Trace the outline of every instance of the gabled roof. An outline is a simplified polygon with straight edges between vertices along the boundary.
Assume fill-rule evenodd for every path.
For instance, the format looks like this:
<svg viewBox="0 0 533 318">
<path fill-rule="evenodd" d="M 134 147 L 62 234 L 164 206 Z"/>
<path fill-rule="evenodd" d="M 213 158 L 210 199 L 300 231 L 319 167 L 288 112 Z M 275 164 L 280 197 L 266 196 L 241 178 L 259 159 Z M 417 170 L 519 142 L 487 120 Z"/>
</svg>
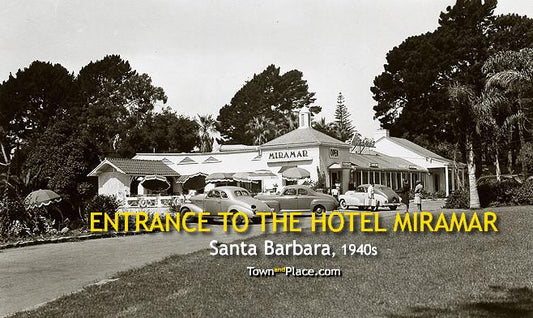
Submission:
<svg viewBox="0 0 533 318">
<path fill-rule="evenodd" d="M 443 157 L 417 144 L 408 140 L 403 138 L 393 137 L 386 137 L 388 138 L 399 145 L 419 155 L 424 157 L 431 158 L 447 162 L 451 162 L 451 160 Z"/>
<path fill-rule="evenodd" d="M 162 161 L 150 160 L 129 159 L 125 158 L 106 158 L 92 171 L 87 176 L 98 176 L 106 166 L 109 166 L 121 173 L 129 175 L 141 176 L 150 175 L 173 176 L 177 176 L 181 175 Z"/>
<path fill-rule="evenodd" d="M 312 145 L 326 145 L 342 147 L 349 147 L 351 146 L 312 128 L 300 128 L 293 130 L 288 133 L 278 137 L 260 146 L 262 148 L 274 148 L 280 146 Z"/>
<path fill-rule="evenodd" d="M 414 164 L 404 159 L 397 157 L 393 157 L 372 151 L 369 151 L 363 154 L 359 154 L 351 153 L 350 158 L 351 163 L 355 165 L 357 170 L 377 170 L 400 171 L 408 171 L 427 172 L 428 170 L 420 166 Z"/>
</svg>

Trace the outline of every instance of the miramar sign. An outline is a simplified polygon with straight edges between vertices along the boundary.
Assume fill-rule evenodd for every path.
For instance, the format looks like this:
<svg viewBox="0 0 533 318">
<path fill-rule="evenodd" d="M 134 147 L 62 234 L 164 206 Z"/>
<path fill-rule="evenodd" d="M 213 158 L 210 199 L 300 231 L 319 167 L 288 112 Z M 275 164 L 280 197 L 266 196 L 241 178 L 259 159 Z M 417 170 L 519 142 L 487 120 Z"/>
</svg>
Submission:
<svg viewBox="0 0 533 318">
<path fill-rule="evenodd" d="M 281 151 L 277 151 L 269 153 L 268 158 L 269 161 L 289 161 L 306 160 L 310 159 L 309 155 L 307 150 L 303 149 L 305 150 L 299 150 Z"/>
</svg>

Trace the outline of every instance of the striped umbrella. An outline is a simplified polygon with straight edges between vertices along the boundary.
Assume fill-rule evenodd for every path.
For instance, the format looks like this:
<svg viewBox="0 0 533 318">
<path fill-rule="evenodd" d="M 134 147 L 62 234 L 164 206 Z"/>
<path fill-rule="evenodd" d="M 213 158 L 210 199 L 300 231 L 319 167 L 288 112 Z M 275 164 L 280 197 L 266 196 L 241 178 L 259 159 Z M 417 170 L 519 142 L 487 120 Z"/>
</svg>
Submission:
<svg viewBox="0 0 533 318">
<path fill-rule="evenodd" d="M 40 189 L 32 192 L 26 197 L 24 201 L 24 205 L 26 209 L 32 209 L 50 205 L 50 204 L 60 202 L 62 199 L 58 194 L 51 190 Z"/>
<path fill-rule="evenodd" d="M 287 180 L 291 181 L 308 178 L 310 177 L 310 172 L 305 169 L 296 167 L 291 167 L 282 172 L 282 177 Z"/>
</svg>

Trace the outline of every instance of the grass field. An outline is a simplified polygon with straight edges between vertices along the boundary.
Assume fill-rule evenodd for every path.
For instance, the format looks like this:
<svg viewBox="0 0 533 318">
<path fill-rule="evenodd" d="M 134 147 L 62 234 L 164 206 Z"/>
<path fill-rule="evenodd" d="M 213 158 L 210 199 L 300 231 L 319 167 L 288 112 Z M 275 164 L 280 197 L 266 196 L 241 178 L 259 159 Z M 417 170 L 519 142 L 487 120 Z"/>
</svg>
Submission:
<svg viewBox="0 0 533 318">
<path fill-rule="evenodd" d="M 206 250 L 183 256 L 175 256 L 139 269 L 117 275 L 118 280 L 103 285 L 87 287 L 84 291 L 58 299 L 36 310 L 17 314 L 16 317 L 41 317 L 58 316 L 75 317 L 216 316 L 344 316 L 369 317 L 381 316 L 396 317 L 471 317 L 533 317 L 533 207 L 493 208 L 498 215 L 500 232 L 491 234 L 433 233 L 341 234 L 280 234 L 263 236 L 249 240 L 261 246 L 267 237 L 277 243 L 290 242 L 295 239 L 303 243 L 331 243 L 338 255 L 334 258 L 312 257 L 214 257 Z M 275 277 L 252 278 L 247 275 L 246 266 L 261 268 L 288 266 L 304 268 L 342 268 L 343 277 L 315 278 L 286 277 L 280 273 Z M 369 243 L 378 247 L 379 254 L 375 257 L 352 257 L 339 255 L 343 243 Z"/>
</svg>

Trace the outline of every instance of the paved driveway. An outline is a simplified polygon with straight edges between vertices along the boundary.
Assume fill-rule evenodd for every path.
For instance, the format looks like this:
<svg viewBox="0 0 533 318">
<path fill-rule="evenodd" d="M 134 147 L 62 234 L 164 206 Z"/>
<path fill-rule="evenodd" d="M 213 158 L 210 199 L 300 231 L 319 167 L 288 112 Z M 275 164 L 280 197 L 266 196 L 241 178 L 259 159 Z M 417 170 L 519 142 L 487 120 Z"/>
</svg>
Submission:
<svg viewBox="0 0 533 318">
<path fill-rule="evenodd" d="M 261 234 L 259 226 L 254 224 L 248 233 L 244 234 L 226 233 L 222 231 L 222 225 L 213 224 L 211 233 L 194 234 L 173 232 L 148 234 L 123 237 L 31 246 L 0 251 L 0 316 L 32 308 L 66 294 L 75 292 L 90 284 L 109 278 L 118 272 L 142 266 L 157 261 L 174 254 L 186 254 L 209 247 L 209 242 L 214 239 L 225 242 L 247 238 Z M 442 201 L 428 202 L 425 210 L 438 210 L 442 205 Z M 310 218 L 303 218 L 302 227 L 308 227 L 310 223 Z M 388 211 L 382 211 L 384 216 L 393 214 Z"/>
</svg>

